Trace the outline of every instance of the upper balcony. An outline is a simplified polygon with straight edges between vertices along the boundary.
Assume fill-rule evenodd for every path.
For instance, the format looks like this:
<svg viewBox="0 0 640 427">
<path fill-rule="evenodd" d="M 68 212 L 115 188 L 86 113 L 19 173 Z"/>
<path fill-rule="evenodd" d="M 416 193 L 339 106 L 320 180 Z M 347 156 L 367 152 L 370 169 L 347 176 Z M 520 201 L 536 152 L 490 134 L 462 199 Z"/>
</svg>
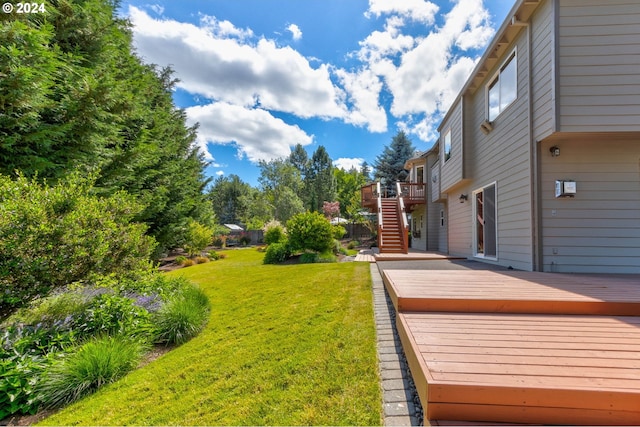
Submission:
<svg viewBox="0 0 640 427">
<path fill-rule="evenodd" d="M 414 183 L 398 182 L 395 188 L 399 188 L 399 195 L 403 198 L 404 204 L 407 207 L 418 204 L 426 204 L 426 194 L 427 196 L 426 184 L 422 183 Z M 361 187 L 361 205 L 366 208 L 377 209 L 377 199 L 380 194 L 384 198 L 394 198 L 398 196 L 398 191 L 386 192 L 388 191 L 381 190 L 379 183 L 372 183 Z"/>
<path fill-rule="evenodd" d="M 425 183 L 414 183 L 400 182 L 398 183 L 400 190 L 400 195 L 403 199 L 404 205 L 408 208 L 413 205 L 422 204 L 426 204 L 427 191 Z"/>
</svg>

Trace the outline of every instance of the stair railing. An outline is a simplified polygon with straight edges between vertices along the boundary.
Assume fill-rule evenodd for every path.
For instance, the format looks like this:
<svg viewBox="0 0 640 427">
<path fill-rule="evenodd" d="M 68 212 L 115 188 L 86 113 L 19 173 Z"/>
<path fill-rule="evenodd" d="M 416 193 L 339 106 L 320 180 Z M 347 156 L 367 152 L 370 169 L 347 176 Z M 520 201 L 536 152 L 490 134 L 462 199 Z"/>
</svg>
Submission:
<svg viewBox="0 0 640 427">
<path fill-rule="evenodd" d="M 380 182 L 376 182 L 377 202 L 377 210 L 378 216 L 377 233 L 377 237 L 378 247 L 380 251 L 382 250 L 383 242 L 382 232 L 383 228 L 382 200 L 381 188 L 380 187 Z"/>
<path fill-rule="evenodd" d="M 403 195 L 400 182 L 396 182 L 397 197 L 398 203 L 398 214 L 400 218 L 402 226 L 400 231 L 401 233 L 401 238 L 403 253 L 408 253 L 408 236 L 409 228 L 406 211 L 403 198 Z"/>
</svg>

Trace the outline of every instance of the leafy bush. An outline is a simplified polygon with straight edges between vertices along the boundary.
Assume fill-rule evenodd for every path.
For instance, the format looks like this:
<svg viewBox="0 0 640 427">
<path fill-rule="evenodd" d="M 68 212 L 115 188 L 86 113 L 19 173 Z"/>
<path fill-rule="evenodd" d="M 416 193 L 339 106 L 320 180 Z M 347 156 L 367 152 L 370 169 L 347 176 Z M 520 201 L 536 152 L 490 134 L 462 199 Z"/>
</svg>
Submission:
<svg viewBox="0 0 640 427">
<path fill-rule="evenodd" d="M 326 251 L 319 254 L 316 262 L 321 263 L 330 263 L 337 262 L 337 259 L 335 255 L 330 251 Z"/>
<path fill-rule="evenodd" d="M 183 264 L 187 259 L 187 257 L 180 255 L 175 258 L 175 262 L 180 265 L 184 265 Z"/>
<path fill-rule="evenodd" d="M 322 252 L 331 249 L 333 245 L 333 228 L 329 221 L 318 212 L 308 212 L 293 216 L 287 223 L 289 242 L 292 251 L 302 251 L 309 250 L 318 252 Z"/>
<path fill-rule="evenodd" d="M 85 335 L 97 335 L 101 334 L 131 336 L 132 337 L 139 337 L 143 339 L 150 338 L 154 332 L 154 326 L 152 322 L 151 315 L 146 309 L 135 304 L 133 299 L 126 297 L 110 293 L 103 293 L 92 299 L 89 305 L 78 329 Z"/>
<path fill-rule="evenodd" d="M 358 245 L 359 247 L 361 243 L 360 242 L 356 240 L 353 240 L 348 243 L 347 248 L 351 250 L 355 249 Z"/>
<path fill-rule="evenodd" d="M 43 357 L 19 354 L 13 351 L 11 354 L 3 354 L 0 358 L 0 420 L 8 416 L 14 414 L 33 414 L 37 412 L 40 403 L 35 399 L 35 387 L 42 373 L 47 366 L 47 362 Z"/>
<path fill-rule="evenodd" d="M 155 242 L 152 238 L 145 236 L 146 226 L 131 221 L 144 208 L 125 193 L 117 193 L 106 199 L 91 194 L 93 178 L 83 178 L 76 174 L 71 174 L 53 188 L 21 176 L 14 180 L 0 174 L 0 312 L 21 306 L 39 296 L 47 295 L 50 290 L 81 280 L 92 274 L 103 275 L 113 274 L 126 276 L 129 272 L 148 268 Z"/>
<path fill-rule="evenodd" d="M 333 237 L 333 238 L 338 240 L 342 238 L 346 233 L 346 229 L 343 226 L 339 225 L 332 225 Z"/>
<path fill-rule="evenodd" d="M 306 252 L 302 254 L 301 255 L 299 261 L 301 263 L 313 263 L 317 262 L 318 257 L 318 253 L 312 253 Z"/>
<path fill-rule="evenodd" d="M 291 251 L 287 243 L 272 243 L 267 247 L 263 261 L 264 264 L 276 264 L 281 263 L 287 260 L 291 255 Z"/>
<path fill-rule="evenodd" d="M 39 399 L 44 407 L 55 408 L 68 404 L 96 391 L 101 386 L 115 381 L 137 366 L 145 349 L 144 345 L 139 341 L 121 336 L 105 336 L 91 340 L 81 347 L 76 352 L 68 354 L 54 363 L 46 370 L 42 380 L 36 390 Z"/>
<path fill-rule="evenodd" d="M 198 334 L 204 327 L 209 317 L 210 303 L 205 293 L 199 288 L 192 285 L 186 286 L 168 300 L 157 314 L 155 320 L 157 331 L 155 342 L 165 344 L 182 344 Z"/>
<path fill-rule="evenodd" d="M 266 229 L 264 233 L 263 239 L 265 244 L 269 245 L 275 243 L 281 243 L 286 241 L 287 239 L 284 229 L 279 223 L 270 223 Z"/>
<path fill-rule="evenodd" d="M 190 220 L 187 226 L 187 231 L 186 229 L 184 248 L 191 257 L 199 254 L 203 250 L 212 242 L 213 230 L 193 220 Z"/>
</svg>

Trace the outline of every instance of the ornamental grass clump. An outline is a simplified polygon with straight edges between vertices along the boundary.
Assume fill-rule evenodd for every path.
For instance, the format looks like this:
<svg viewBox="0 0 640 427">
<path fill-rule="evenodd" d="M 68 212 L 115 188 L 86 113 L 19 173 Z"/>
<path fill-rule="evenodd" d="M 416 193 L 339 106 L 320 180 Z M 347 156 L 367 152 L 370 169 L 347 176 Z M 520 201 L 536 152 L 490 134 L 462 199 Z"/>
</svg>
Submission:
<svg viewBox="0 0 640 427">
<path fill-rule="evenodd" d="M 188 285 L 167 300 L 155 317 L 157 330 L 155 342 L 162 344 L 182 344 L 198 334 L 205 326 L 209 317 L 210 305 L 209 300 L 202 290 L 194 286 Z"/>
<path fill-rule="evenodd" d="M 66 405 L 94 392 L 102 386 L 115 381 L 137 366 L 145 350 L 145 346 L 139 341 L 121 336 L 102 336 L 91 340 L 84 344 L 75 352 L 66 354 L 47 369 L 37 389 L 37 397 L 45 408 L 56 408 Z"/>
</svg>

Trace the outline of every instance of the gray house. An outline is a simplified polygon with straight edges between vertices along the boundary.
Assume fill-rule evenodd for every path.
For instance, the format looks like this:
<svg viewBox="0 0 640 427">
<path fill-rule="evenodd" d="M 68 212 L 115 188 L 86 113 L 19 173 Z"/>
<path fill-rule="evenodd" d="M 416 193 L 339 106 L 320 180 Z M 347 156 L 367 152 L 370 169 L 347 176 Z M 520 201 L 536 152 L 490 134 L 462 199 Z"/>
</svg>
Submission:
<svg viewBox="0 0 640 427">
<path fill-rule="evenodd" d="M 425 206 L 413 206 L 413 219 L 423 217 L 423 223 L 412 227 L 434 230 L 433 224 L 442 224 L 445 230 L 437 234 L 439 241 L 413 239 L 427 250 L 439 250 L 454 255 L 524 270 L 556 272 L 617 273 L 640 273 L 640 0 L 518 0 L 441 123 L 439 143 L 421 159 L 415 158 L 408 162 L 412 182 L 427 181 L 430 189 Z"/>
</svg>

